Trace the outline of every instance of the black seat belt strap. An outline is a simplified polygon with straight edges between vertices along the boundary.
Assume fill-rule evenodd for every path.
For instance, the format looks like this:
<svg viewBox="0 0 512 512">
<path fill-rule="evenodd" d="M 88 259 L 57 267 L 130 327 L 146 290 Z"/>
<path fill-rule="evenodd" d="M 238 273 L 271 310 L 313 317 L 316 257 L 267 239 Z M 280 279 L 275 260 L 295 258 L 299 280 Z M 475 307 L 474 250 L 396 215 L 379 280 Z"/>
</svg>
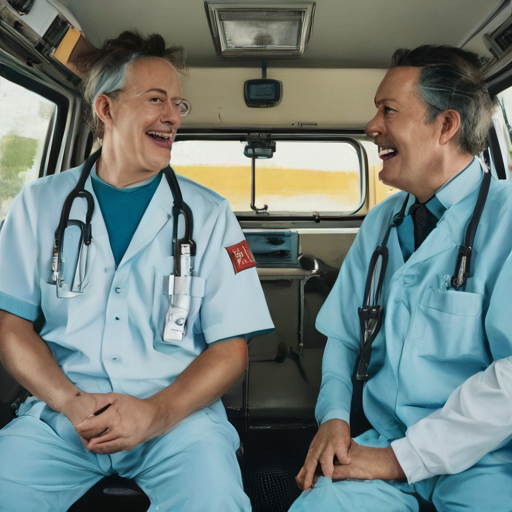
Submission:
<svg viewBox="0 0 512 512">
<path fill-rule="evenodd" d="M 502 154 L 496 130 L 494 125 L 492 123 L 489 131 L 488 142 L 491 152 L 498 179 L 503 180 L 508 179 L 508 174 L 504 163 Z"/>
</svg>

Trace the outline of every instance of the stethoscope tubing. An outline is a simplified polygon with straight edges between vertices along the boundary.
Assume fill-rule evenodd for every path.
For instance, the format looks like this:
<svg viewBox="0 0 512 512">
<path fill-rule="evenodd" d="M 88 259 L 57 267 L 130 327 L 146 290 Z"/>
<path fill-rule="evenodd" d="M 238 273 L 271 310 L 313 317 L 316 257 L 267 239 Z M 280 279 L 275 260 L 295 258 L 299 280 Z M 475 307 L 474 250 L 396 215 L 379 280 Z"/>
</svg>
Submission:
<svg viewBox="0 0 512 512">
<path fill-rule="evenodd" d="M 66 198 L 62 209 L 59 223 L 55 233 L 54 252 L 54 257 L 57 261 L 55 271 L 60 272 L 62 264 L 62 256 L 64 232 L 70 221 L 70 214 L 74 200 L 81 197 L 87 201 L 87 207 L 85 222 L 83 228 L 83 243 L 88 246 L 92 241 L 92 233 L 91 222 L 95 206 L 94 196 L 85 189 L 85 184 L 94 165 L 101 155 L 102 150 L 101 146 L 97 151 L 90 155 L 85 162 L 79 179 L 76 185 Z M 173 228 L 171 254 L 175 260 L 175 274 L 180 276 L 180 258 L 175 256 L 180 255 L 180 247 L 185 244 L 190 246 L 191 257 L 195 255 L 196 246 L 192 238 L 193 230 L 193 215 L 189 206 L 184 202 L 181 190 L 174 171 L 169 165 L 162 171 L 166 178 L 173 196 Z M 178 224 L 180 215 L 183 215 L 185 222 L 185 230 L 184 237 L 178 241 Z"/>
<path fill-rule="evenodd" d="M 360 352 L 354 374 L 354 382 L 358 381 L 361 383 L 369 379 L 368 369 L 370 361 L 372 343 L 376 338 L 384 322 L 384 309 L 379 303 L 387 268 L 389 251 L 387 245 L 391 230 L 401 225 L 403 221 L 410 194 L 408 194 L 399 212 L 393 216 L 387 228 L 381 244 L 377 246 L 371 257 L 368 270 L 362 307 L 358 308 L 361 332 L 361 343 Z M 450 286 L 457 291 L 464 289 L 467 279 L 471 276 L 470 271 L 472 250 L 478 226 L 486 203 L 491 181 L 491 172 L 487 169 L 484 174 L 473 213 L 466 229 L 463 244 L 459 248 L 454 275 L 450 281 Z M 362 407 L 362 390 L 359 385 L 354 384 L 355 400 L 356 409 Z M 379 280 L 375 282 L 375 275 L 380 261 Z"/>
</svg>

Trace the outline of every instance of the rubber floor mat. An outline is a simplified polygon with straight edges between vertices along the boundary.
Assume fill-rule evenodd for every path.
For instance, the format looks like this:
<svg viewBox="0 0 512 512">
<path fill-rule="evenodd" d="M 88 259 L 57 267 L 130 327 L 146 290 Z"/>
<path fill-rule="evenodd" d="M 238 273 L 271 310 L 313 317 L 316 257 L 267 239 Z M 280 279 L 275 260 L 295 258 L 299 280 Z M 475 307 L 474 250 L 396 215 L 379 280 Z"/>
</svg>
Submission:
<svg viewBox="0 0 512 512">
<path fill-rule="evenodd" d="M 286 512 L 300 493 L 294 478 L 302 467 L 310 443 L 317 430 L 313 428 L 306 429 L 282 430 L 256 430 L 241 434 L 244 450 L 242 468 L 244 479 L 245 489 L 252 502 L 253 512 Z"/>
</svg>

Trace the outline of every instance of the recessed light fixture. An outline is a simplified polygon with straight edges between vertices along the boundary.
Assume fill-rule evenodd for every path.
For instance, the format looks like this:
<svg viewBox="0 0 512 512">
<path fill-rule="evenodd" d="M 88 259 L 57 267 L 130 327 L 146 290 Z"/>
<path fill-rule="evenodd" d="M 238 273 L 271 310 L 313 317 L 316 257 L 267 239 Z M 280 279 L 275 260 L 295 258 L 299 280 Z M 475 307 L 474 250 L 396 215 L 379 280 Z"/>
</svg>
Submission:
<svg viewBox="0 0 512 512">
<path fill-rule="evenodd" d="M 304 52 L 307 46 L 311 32 L 315 7 L 315 3 L 269 2 L 212 2 L 206 1 L 205 6 L 216 48 L 219 55 L 226 57 L 252 57 L 256 58 L 289 57 L 300 57 Z"/>
</svg>

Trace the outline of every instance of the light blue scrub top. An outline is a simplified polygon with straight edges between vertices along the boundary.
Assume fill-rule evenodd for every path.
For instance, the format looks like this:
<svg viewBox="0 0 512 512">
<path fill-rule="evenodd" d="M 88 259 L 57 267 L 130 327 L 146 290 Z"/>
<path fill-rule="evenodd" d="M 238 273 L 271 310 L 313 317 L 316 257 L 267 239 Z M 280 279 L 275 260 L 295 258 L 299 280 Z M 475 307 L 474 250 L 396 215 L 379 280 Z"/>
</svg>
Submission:
<svg viewBox="0 0 512 512">
<path fill-rule="evenodd" d="M 482 178 L 482 167 L 475 158 L 471 164 L 437 192 L 436 196 L 445 209 L 436 227 L 405 263 L 399 243 L 396 229 L 392 229 L 388 242 L 389 260 L 382 297 L 385 316 L 383 327 L 373 344 L 369 372 L 371 377 L 364 387 L 363 401 L 365 414 L 375 429 L 389 440 L 401 439 L 409 427 L 443 406 L 452 392 L 474 374 L 487 368 L 493 361 L 512 355 L 512 330 L 510 321 L 512 304 L 512 182 L 493 179 L 475 239 L 470 277 L 464 291 L 447 290 L 447 283 L 454 273 L 458 251 L 475 206 Z M 400 210 L 406 195 L 402 192 L 387 199 L 368 214 L 345 260 L 336 283 L 317 318 L 317 329 L 329 337 L 323 360 L 323 379 L 316 409 L 317 420 L 321 423 L 333 418 L 349 421 L 352 387 L 351 379 L 360 345 L 360 329 L 357 311 L 362 304 L 368 265 L 373 252 L 382 239 L 392 217 Z M 411 196 L 408 208 L 415 201 Z"/>
<path fill-rule="evenodd" d="M 55 285 L 49 284 L 54 236 L 64 200 L 77 182 L 81 171 L 80 167 L 75 169 L 28 183 L 14 200 L 0 234 L 0 308 L 34 321 L 42 311 L 47 320 L 40 334 L 52 351 L 65 374 L 81 389 L 87 392 L 118 392 L 141 398 L 150 396 L 166 387 L 210 344 L 222 339 L 239 336 L 253 336 L 274 330 L 255 267 L 235 273 L 227 248 L 244 240 L 244 235 L 227 201 L 212 191 L 186 178 L 178 176 L 184 200 L 191 208 L 194 218 L 194 238 L 197 249 L 192 297 L 186 335 L 182 341 L 163 342 L 162 336 L 169 300 L 163 293 L 163 278 L 174 270 L 171 249 L 173 196 L 166 180 L 162 180 L 149 204 L 117 269 L 109 242 L 107 230 L 89 176 L 84 187 L 96 200 L 92 223 L 92 280 L 85 293 L 70 299 L 57 298 Z M 75 200 L 69 218 L 84 220 L 87 203 L 83 200 Z M 220 399 L 210 407 L 225 415 Z M 183 236 L 184 222 L 180 215 L 179 236 Z"/>
</svg>

